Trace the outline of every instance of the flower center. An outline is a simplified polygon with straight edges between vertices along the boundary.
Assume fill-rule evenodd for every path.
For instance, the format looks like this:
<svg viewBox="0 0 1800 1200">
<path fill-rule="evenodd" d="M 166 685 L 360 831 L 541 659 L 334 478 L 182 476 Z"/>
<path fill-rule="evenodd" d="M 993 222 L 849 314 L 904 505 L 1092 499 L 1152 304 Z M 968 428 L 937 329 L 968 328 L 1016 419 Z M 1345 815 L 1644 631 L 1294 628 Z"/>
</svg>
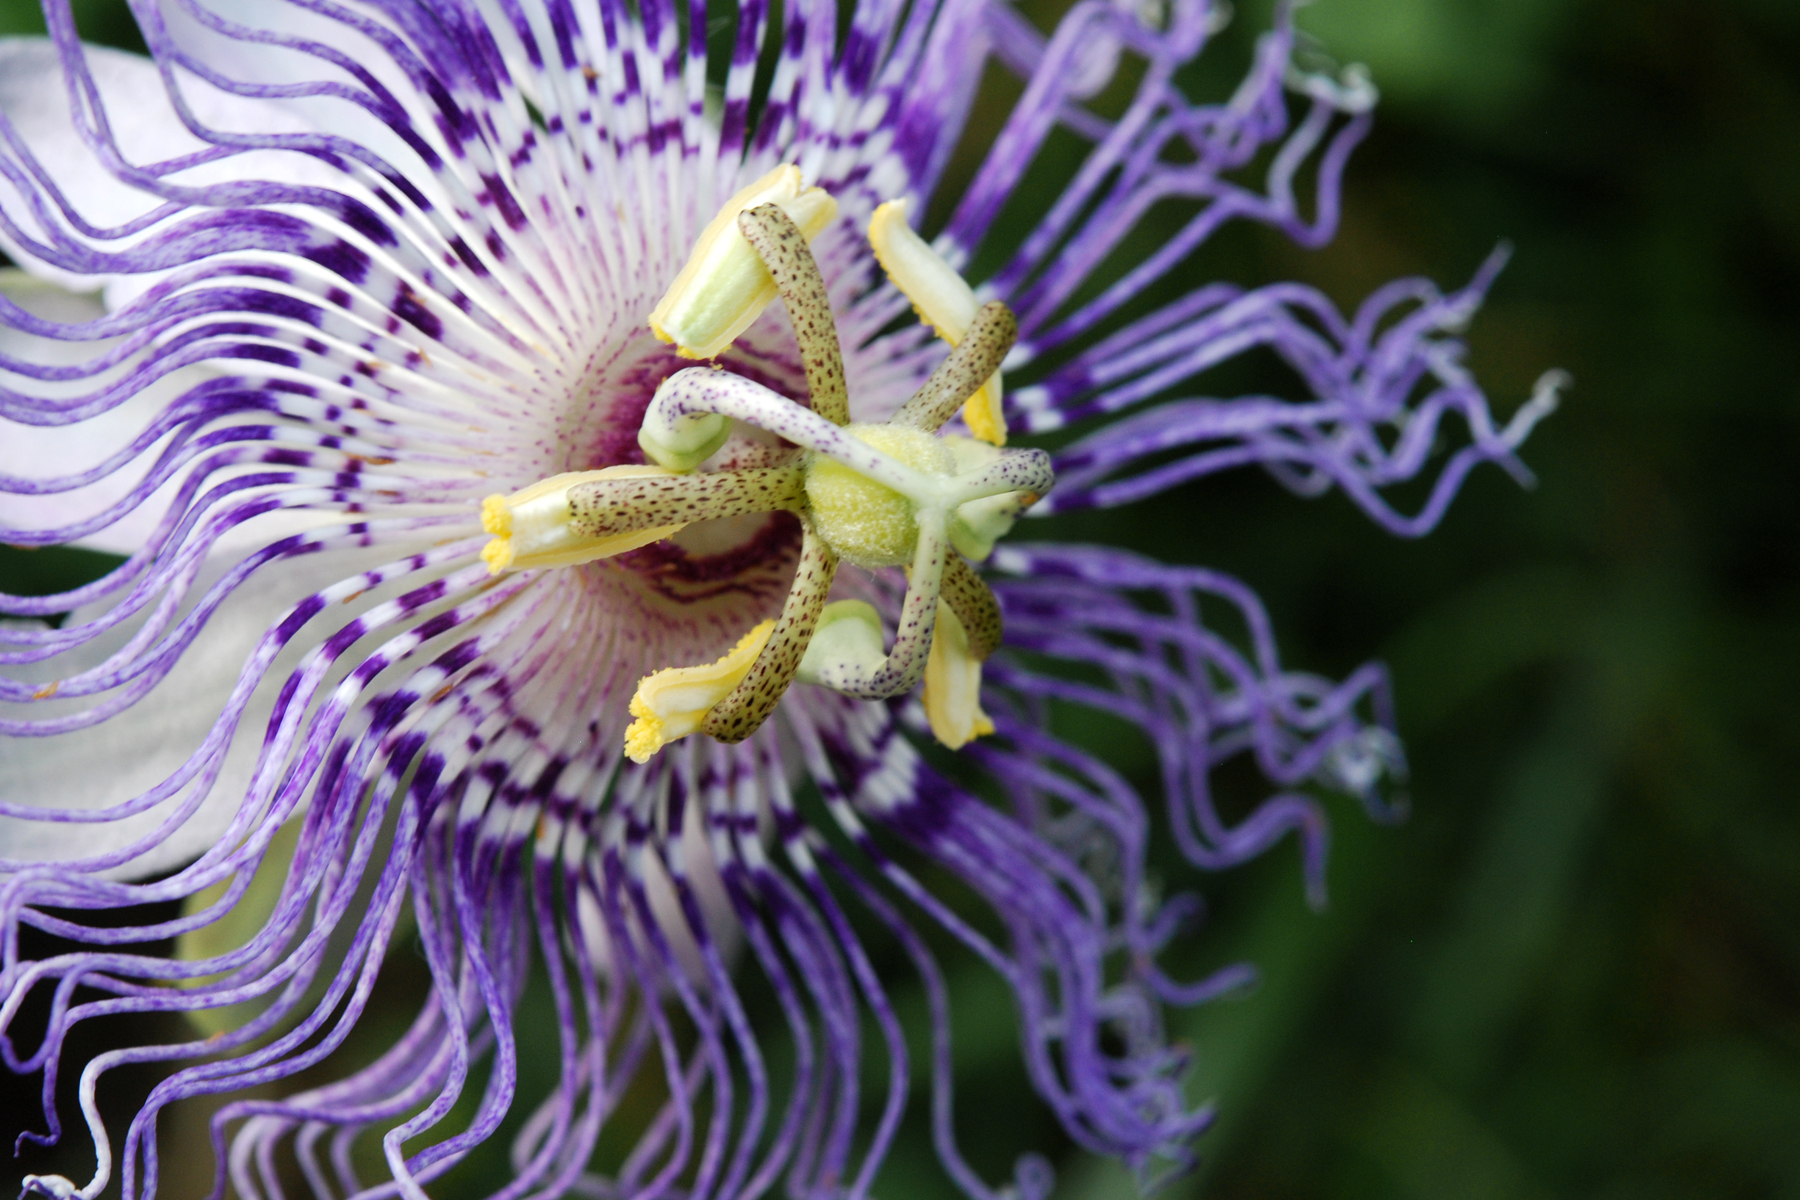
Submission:
<svg viewBox="0 0 1800 1200">
<path fill-rule="evenodd" d="M 903 694 L 925 682 L 924 703 L 934 734 L 953 749 L 993 727 L 979 707 L 980 664 L 1001 641 L 999 605 L 965 558 L 983 560 L 1016 517 L 1054 484 L 1048 456 L 1038 450 L 1005 450 L 998 370 L 1017 333 L 1011 312 L 998 301 L 980 305 L 968 285 L 906 225 L 902 203 L 883 204 L 870 224 L 870 242 L 891 279 L 952 347 L 951 354 L 886 424 L 851 424 L 840 347 L 824 283 L 807 243 L 835 217 L 836 203 L 786 165 L 733 197 L 699 239 L 688 263 L 651 316 L 651 329 L 688 358 L 720 354 L 778 295 L 789 311 L 807 380 L 810 407 L 716 364 L 681 371 L 662 381 L 643 416 L 637 439 L 650 463 L 559 475 L 483 503 L 483 527 L 495 537 L 481 554 L 491 572 L 566 566 L 648 548 L 696 523 L 791 512 L 802 530 L 798 565 L 780 614 L 757 625 L 713 664 L 667 668 L 643 678 L 632 701 L 626 753 L 641 763 L 674 739 L 698 732 L 736 743 L 759 728 L 795 680 L 871 700 Z M 866 569 L 908 567 L 908 584 L 891 647 L 875 607 L 862 600 L 828 601 L 840 559 Z M 738 427 L 758 431 L 769 451 L 750 464 L 722 465 L 717 456 Z M 978 439 L 938 435 L 959 408 Z"/>
<path fill-rule="evenodd" d="M 899 566 L 911 560 L 918 541 L 918 506 L 909 496 L 828 456 L 814 454 L 804 467 L 804 487 L 811 519 L 820 536 L 843 559 L 868 568 Z M 917 429 L 880 424 L 852 424 L 844 430 L 853 438 L 926 475 L 947 478 L 954 470 L 954 458 L 943 441 Z"/>
</svg>

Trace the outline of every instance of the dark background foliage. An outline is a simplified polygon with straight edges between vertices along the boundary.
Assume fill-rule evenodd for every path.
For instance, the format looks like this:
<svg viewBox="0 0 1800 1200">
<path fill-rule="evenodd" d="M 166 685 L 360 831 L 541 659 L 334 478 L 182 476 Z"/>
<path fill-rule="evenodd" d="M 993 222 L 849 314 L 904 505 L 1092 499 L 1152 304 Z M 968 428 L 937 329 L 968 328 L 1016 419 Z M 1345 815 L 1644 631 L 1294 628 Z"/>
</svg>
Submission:
<svg viewBox="0 0 1800 1200">
<path fill-rule="evenodd" d="M 1786 0 L 1324 0 L 1300 17 L 1339 60 L 1367 62 L 1384 93 L 1375 133 L 1351 163 L 1342 232 L 1327 250 L 1302 253 L 1265 231 L 1235 230 L 1195 257 L 1194 271 L 1247 284 L 1298 277 L 1350 307 L 1391 276 L 1423 273 L 1453 287 L 1503 238 L 1518 250 L 1469 332 L 1472 364 L 1504 416 L 1548 366 L 1568 368 L 1576 386 L 1524 450 L 1541 483 L 1525 493 L 1494 468 L 1478 471 L 1438 532 L 1419 542 L 1388 538 L 1337 496 L 1301 502 L 1255 472 L 1201 482 L 1140 509 L 1064 522 L 1055 535 L 1130 543 L 1167 561 L 1214 564 L 1245 578 L 1268 602 L 1290 664 L 1336 674 L 1375 654 L 1391 664 L 1412 768 L 1410 821 L 1385 828 L 1336 803 L 1328 911 L 1307 909 L 1291 844 L 1237 873 L 1201 880 L 1214 914 L 1176 963 L 1195 971 L 1242 957 L 1263 968 L 1256 994 L 1171 1018 L 1197 1055 L 1191 1095 L 1220 1105 L 1201 1170 L 1166 1194 L 1226 1197 L 1800 1197 L 1800 720 L 1792 688 L 1800 647 L 1800 68 L 1800 6 Z M 1004 991 L 972 966 L 956 971 L 960 1126 L 972 1158 L 993 1178 L 1025 1147 L 1060 1155 L 1061 1196 L 1086 1200 L 1135 1194 L 1124 1171 L 1071 1153 L 1023 1089 Z M 945 1195 L 920 1123 L 911 1125 L 883 1180 L 883 1196 Z M 8 588 L 62 586 L 89 565 L 65 553 L 4 554 Z M 1193 87 L 1222 96 L 1267 11 L 1251 3 Z M 133 42 L 121 10 L 97 0 L 78 6 L 95 40 Z M 500 1155 L 470 1166 L 443 1194 L 480 1195 L 505 1167 Z M 1207 381 L 1210 391 L 1283 385 L 1266 363 Z M 166 1136 L 209 1175 L 197 1121 Z M 5 0 L 0 29 L 39 26 L 30 6 Z M 1071 735 L 1107 741 L 1116 731 L 1072 723 Z M 1123 765 L 1150 779 L 1127 737 Z M 1163 871 L 1173 885 L 1196 882 L 1171 860 Z M 69 1173 L 82 1173 L 83 1144 L 67 1148 Z"/>
</svg>

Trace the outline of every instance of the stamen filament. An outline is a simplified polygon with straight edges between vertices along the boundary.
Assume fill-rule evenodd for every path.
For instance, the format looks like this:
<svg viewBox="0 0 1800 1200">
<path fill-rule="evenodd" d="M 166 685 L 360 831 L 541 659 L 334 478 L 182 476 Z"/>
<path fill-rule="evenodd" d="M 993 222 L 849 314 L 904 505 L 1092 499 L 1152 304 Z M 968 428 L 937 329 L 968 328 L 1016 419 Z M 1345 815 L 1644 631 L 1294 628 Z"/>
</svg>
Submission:
<svg viewBox="0 0 1800 1200">
<path fill-rule="evenodd" d="M 739 215 L 739 229 L 764 262 L 788 311 L 801 356 L 813 410 L 836 425 L 847 425 L 850 421 L 846 383 L 837 331 L 824 281 L 802 231 L 789 215 L 775 204 L 765 204 Z"/>
<path fill-rule="evenodd" d="M 582 536 L 602 538 L 660 526 L 782 510 L 798 511 L 804 494 L 804 473 L 797 467 L 773 467 L 678 475 L 641 476 L 596 480 L 569 488 L 570 524 Z"/>
<path fill-rule="evenodd" d="M 956 615 L 966 635 L 968 653 L 978 662 L 986 660 L 1001 644 L 1003 632 L 1003 619 L 997 600 L 986 584 L 958 554 L 947 555 L 941 588 L 942 598 L 947 608 Z"/>
<path fill-rule="evenodd" d="M 700 727 L 701 731 L 724 743 L 741 742 L 763 725 L 793 681 L 816 628 L 835 577 L 838 559 L 808 523 L 805 527 L 801 553 L 793 583 L 772 633 L 748 674 L 730 694 L 713 707 Z"/>
<path fill-rule="evenodd" d="M 993 300 L 979 309 L 966 335 L 956 343 L 949 356 L 938 366 L 923 386 L 895 414 L 891 422 L 936 432 L 998 370 L 1017 338 L 1017 320 L 1005 304 Z"/>
</svg>

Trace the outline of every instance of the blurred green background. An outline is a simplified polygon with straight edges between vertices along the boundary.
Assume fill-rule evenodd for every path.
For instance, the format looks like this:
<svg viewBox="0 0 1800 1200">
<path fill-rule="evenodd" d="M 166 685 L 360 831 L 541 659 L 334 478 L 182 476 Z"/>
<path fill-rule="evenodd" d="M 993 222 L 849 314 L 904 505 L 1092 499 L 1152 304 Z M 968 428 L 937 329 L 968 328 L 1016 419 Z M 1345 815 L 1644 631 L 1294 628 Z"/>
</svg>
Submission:
<svg viewBox="0 0 1800 1200">
<path fill-rule="evenodd" d="M 1327 250 L 1303 253 L 1263 230 L 1234 229 L 1194 258 L 1197 272 L 1246 284 L 1297 277 L 1350 306 L 1392 276 L 1418 273 L 1458 286 L 1501 238 L 1518 250 L 1468 334 L 1475 371 L 1504 417 L 1546 367 L 1567 368 L 1576 386 L 1524 449 L 1541 485 L 1524 493 L 1495 468 L 1478 471 L 1438 532 L 1419 542 L 1389 539 L 1336 496 L 1301 502 L 1256 472 L 1204 481 L 1139 512 L 1067 520 L 1049 533 L 1133 544 L 1167 560 L 1227 568 L 1260 590 L 1292 666 L 1340 674 L 1371 655 L 1391 664 L 1412 767 L 1410 821 L 1374 828 L 1350 804 L 1336 803 L 1328 912 L 1306 909 L 1291 843 L 1248 868 L 1204 881 L 1169 860 L 1165 877 L 1205 888 L 1214 916 L 1173 962 L 1188 972 L 1247 957 L 1265 972 L 1256 994 L 1170 1018 L 1197 1055 L 1191 1095 L 1220 1104 L 1201 1171 L 1168 1190 L 1170 1197 L 1800 1197 L 1800 704 L 1800 33 L 1800 5 L 1782 0 L 1321 0 L 1299 19 L 1339 61 L 1365 61 L 1383 92 L 1376 129 L 1349 169 L 1341 233 Z M 1025 1101 L 1005 992 L 972 965 L 955 971 L 962 1141 L 990 1179 L 1027 1148 L 1053 1156 L 1068 1200 L 1135 1195 L 1124 1171 L 1071 1153 L 1040 1106 Z M 1224 95 L 1267 21 L 1267 4 L 1249 3 L 1191 81 L 1197 94 Z M 877 1189 L 886 1198 L 950 1194 L 915 1118 Z M 480 1195 L 504 1175 L 497 1151 L 445 1182 L 443 1196 Z M 35 587 L 79 561 L 7 553 L 0 568 Z M 96 39 L 132 43 L 118 6 L 78 5 Z M 1249 362 L 1207 386 L 1282 387 L 1270 365 Z M 0 30 L 36 27 L 32 6 L 5 0 Z M 174 1150 L 203 1126 L 170 1129 Z M 87 1148 L 63 1148 L 76 1174 Z"/>
</svg>

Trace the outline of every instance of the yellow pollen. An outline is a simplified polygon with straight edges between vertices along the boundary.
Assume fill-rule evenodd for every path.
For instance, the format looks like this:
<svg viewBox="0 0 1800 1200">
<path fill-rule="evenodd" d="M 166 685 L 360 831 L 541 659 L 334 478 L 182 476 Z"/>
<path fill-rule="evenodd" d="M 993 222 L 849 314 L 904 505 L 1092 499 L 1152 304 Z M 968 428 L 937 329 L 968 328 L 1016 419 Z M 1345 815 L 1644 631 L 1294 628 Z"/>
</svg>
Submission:
<svg viewBox="0 0 1800 1200">
<path fill-rule="evenodd" d="M 748 632 L 730 652 L 712 664 L 664 669 L 642 678 L 629 706 L 636 721 L 626 730 L 626 755 L 642 765 L 668 743 L 698 731 L 710 711 L 736 688 L 753 666 L 774 629 L 775 620 L 765 620 Z"/>
<path fill-rule="evenodd" d="M 487 568 L 490 575 L 499 575 L 505 572 L 514 560 L 515 554 L 510 537 L 502 535 L 483 546 L 479 556 Z"/>
<path fill-rule="evenodd" d="M 480 552 L 480 557 L 491 575 L 503 574 L 515 558 L 515 552 L 511 542 L 512 526 L 510 510 L 505 495 L 491 494 L 482 500 L 481 519 L 483 530 L 494 537 Z"/>
<path fill-rule="evenodd" d="M 509 538 L 512 534 L 510 513 L 505 496 L 500 494 L 492 494 L 483 499 L 481 513 L 481 521 L 484 532 L 499 538 Z"/>
</svg>

